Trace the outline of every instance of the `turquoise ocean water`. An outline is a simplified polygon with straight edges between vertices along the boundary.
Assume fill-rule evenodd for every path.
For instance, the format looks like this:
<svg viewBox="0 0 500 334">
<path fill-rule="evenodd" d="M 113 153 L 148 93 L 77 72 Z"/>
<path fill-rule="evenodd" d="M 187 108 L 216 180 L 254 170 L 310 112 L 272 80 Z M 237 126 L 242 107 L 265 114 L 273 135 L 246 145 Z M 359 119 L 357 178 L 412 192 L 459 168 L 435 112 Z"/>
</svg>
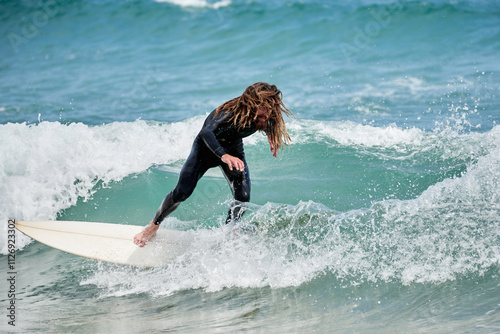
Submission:
<svg viewBox="0 0 500 334">
<path fill-rule="evenodd" d="M 500 15 L 500 6 L 497 1 L 421 0 L 298 1 L 182 0 L 1 1 L 0 7 L 0 259 L 3 276 L 0 288 L 0 332 L 47 333 L 173 332 L 192 333 L 500 333 Z M 257 234 L 231 237 L 222 226 L 231 199 L 229 187 L 218 169 L 205 175 L 192 197 L 162 223 L 162 228 L 190 231 L 197 241 L 184 255 L 165 268 L 141 269 L 104 264 L 58 252 L 17 233 L 14 269 L 9 267 L 8 220 L 76 220 L 146 225 L 173 186 L 194 139 L 208 113 L 258 80 L 277 84 L 296 118 L 286 120 L 293 142 L 276 160 L 271 156 L 265 136 L 256 134 L 244 142 L 252 180 L 252 199 L 242 224 L 257 226 Z M 10 303 L 15 302 L 15 326 L 9 325 Z M 3 284 L 14 274 L 15 284 Z"/>
</svg>

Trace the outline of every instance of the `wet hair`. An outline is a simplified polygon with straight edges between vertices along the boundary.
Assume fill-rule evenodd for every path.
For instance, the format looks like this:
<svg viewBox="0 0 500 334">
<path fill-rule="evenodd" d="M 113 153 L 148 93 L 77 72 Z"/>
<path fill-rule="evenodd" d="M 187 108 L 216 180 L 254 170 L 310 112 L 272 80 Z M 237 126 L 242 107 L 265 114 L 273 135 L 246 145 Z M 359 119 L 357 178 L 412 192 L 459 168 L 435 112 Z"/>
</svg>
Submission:
<svg viewBox="0 0 500 334">
<path fill-rule="evenodd" d="M 262 82 L 259 82 L 247 87 L 242 95 L 226 102 L 216 109 L 216 114 L 222 111 L 234 113 L 230 120 L 234 124 L 240 128 L 249 127 L 257 118 L 258 107 L 262 106 L 271 111 L 269 117 L 267 128 L 265 131 L 270 138 L 270 140 L 276 150 L 283 149 L 284 145 L 290 145 L 291 139 L 286 129 L 286 126 L 282 114 L 295 117 L 291 111 L 287 109 L 282 100 L 282 92 L 274 85 Z"/>
</svg>

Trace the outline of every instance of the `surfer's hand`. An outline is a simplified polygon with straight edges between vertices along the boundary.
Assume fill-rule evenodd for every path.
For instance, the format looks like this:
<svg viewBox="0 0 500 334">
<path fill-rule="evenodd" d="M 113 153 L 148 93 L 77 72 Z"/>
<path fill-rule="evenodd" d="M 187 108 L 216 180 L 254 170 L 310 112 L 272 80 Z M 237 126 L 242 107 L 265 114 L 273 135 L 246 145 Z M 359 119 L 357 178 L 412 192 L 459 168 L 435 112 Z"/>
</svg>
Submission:
<svg viewBox="0 0 500 334">
<path fill-rule="evenodd" d="M 233 168 L 234 168 L 239 171 L 243 171 L 244 169 L 244 164 L 242 160 L 236 157 L 232 156 L 228 154 L 224 154 L 221 158 L 222 162 L 226 163 L 229 167 L 229 168 L 232 172 Z"/>
<path fill-rule="evenodd" d="M 155 225 L 152 220 L 147 227 L 141 232 L 134 236 L 134 243 L 140 247 L 144 247 L 149 240 L 155 235 L 157 230 L 159 229 L 159 225 Z"/>
</svg>

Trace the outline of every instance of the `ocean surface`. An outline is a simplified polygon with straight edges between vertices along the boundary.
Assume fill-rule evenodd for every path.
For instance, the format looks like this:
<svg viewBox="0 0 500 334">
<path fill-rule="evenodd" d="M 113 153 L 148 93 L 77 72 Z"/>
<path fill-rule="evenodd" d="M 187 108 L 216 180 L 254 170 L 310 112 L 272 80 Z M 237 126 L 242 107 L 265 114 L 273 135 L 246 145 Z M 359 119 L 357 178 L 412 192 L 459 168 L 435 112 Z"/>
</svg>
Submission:
<svg viewBox="0 0 500 334">
<path fill-rule="evenodd" d="M 500 5 L 499 1 L 425 0 L 286 1 L 270 0 L 146 0 L 112 1 L 21 0 L 0 2 L 0 258 L 3 282 L 0 286 L 0 332 L 34 333 L 500 333 Z M 180 169 L 207 114 L 258 80 L 276 84 L 283 92 L 285 105 L 297 116 L 286 120 L 293 143 L 273 159 L 264 135 L 256 134 L 244 140 L 252 183 L 252 198 L 241 225 L 255 227 L 257 233 L 234 236 L 223 225 L 232 194 L 220 171 L 215 168 L 202 179 L 194 193 L 160 227 L 190 232 L 197 241 L 180 257 L 166 267 L 143 269 L 101 263 L 56 251 L 12 230 L 7 220 L 68 220 L 147 225 L 164 197 L 175 186 Z"/>
</svg>

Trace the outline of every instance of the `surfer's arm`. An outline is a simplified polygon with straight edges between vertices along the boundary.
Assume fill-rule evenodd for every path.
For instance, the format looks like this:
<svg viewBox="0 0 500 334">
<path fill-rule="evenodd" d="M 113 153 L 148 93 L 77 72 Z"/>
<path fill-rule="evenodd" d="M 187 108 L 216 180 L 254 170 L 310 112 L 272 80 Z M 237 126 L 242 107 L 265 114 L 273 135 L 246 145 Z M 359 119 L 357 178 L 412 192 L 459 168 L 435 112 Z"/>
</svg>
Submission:
<svg viewBox="0 0 500 334">
<path fill-rule="evenodd" d="M 229 121 L 231 114 L 221 111 L 220 113 L 208 121 L 200 132 L 199 135 L 208 148 L 218 157 L 222 160 L 222 162 L 226 163 L 231 170 L 235 169 L 240 171 L 244 171 L 244 164 L 242 160 L 226 153 L 225 149 L 221 146 L 215 134 L 216 131 L 225 123 Z"/>
<path fill-rule="evenodd" d="M 226 154 L 226 152 L 219 142 L 216 137 L 215 131 L 220 128 L 222 124 L 228 121 L 231 115 L 230 113 L 226 113 L 222 111 L 212 118 L 208 120 L 200 132 L 199 135 L 208 148 L 214 153 L 217 157 L 222 158 L 222 156 Z"/>
</svg>

